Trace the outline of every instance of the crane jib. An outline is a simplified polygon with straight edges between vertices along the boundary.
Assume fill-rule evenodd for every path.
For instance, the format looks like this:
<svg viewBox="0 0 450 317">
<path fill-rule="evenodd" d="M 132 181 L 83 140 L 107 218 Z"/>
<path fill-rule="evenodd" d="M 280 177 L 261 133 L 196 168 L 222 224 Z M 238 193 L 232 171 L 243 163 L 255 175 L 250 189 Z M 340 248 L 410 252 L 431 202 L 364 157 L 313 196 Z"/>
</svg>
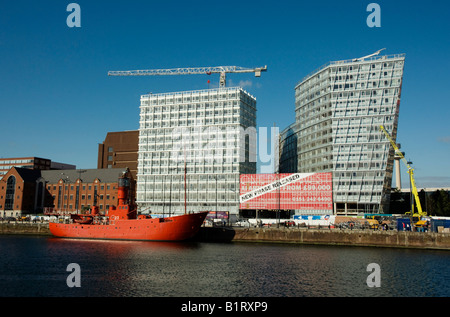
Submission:
<svg viewBox="0 0 450 317">
<path fill-rule="evenodd" d="M 254 72 L 256 77 L 260 77 L 262 72 L 267 70 L 267 66 L 254 68 L 247 68 L 235 66 L 218 66 L 214 67 L 205 67 L 183 68 L 161 69 L 138 70 L 120 71 L 109 71 L 107 76 L 143 76 L 166 75 L 182 75 L 201 74 L 205 74 L 209 75 L 213 73 L 219 73 L 223 75 L 226 73 L 247 73 Z"/>
</svg>

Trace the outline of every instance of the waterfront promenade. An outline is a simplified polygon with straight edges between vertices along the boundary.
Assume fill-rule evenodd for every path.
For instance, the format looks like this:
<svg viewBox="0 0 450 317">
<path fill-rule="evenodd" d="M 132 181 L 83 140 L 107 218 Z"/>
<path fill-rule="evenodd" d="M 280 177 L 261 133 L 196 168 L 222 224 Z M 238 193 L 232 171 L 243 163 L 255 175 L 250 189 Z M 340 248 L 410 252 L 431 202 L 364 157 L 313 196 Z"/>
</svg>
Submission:
<svg viewBox="0 0 450 317">
<path fill-rule="evenodd" d="M 450 250 L 450 233 L 420 232 L 401 231 L 393 230 L 384 231 L 365 229 L 365 230 L 329 228 L 318 229 L 314 229 L 291 227 L 273 227 L 269 228 L 239 227 L 202 227 L 196 239 L 197 241 L 208 242 L 250 242 L 283 243 L 313 244 L 324 245 L 384 247 L 405 248 L 432 249 Z M 51 236 L 47 222 L 0 222 L 0 234 L 38 235 Z"/>
</svg>

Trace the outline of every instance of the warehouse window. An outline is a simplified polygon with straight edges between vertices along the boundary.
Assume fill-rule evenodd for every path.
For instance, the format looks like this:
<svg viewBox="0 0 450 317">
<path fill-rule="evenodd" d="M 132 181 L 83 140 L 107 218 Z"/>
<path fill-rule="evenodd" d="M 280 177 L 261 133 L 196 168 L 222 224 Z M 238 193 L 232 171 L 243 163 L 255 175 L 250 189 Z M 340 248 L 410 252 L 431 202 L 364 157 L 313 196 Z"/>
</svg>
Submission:
<svg viewBox="0 0 450 317">
<path fill-rule="evenodd" d="M 5 210 L 13 210 L 14 201 L 15 191 L 16 178 L 14 176 L 10 176 L 7 181 L 7 185 L 5 201 Z"/>
</svg>

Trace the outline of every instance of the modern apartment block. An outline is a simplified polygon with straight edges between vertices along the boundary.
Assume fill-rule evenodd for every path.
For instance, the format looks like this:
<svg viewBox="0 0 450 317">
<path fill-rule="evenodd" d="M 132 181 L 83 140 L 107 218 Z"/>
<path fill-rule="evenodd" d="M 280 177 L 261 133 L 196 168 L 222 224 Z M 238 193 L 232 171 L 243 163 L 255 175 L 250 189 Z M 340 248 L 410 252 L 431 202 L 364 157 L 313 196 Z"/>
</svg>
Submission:
<svg viewBox="0 0 450 317">
<path fill-rule="evenodd" d="M 242 88 L 235 87 L 213 89 L 141 95 L 137 184 L 137 203 L 141 212 L 156 214 L 176 214 L 206 210 L 239 214 L 239 174 L 256 173 L 256 140 L 252 139 L 256 132 L 256 99 Z"/>
<path fill-rule="evenodd" d="M 387 131 L 396 139 L 405 54 L 385 56 L 374 56 L 366 58 L 331 62 L 323 66 L 300 81 L 295 88 L 295 93 L 298 152 L 298 172 L 333 172 L 333 184 L 335 211 L 339 214 L 354 214 L 358 212 L 388 212 L 394 155 L 389 142 L 380 131 L 379 126 L 384 125 Z"/>
<path fill-rule="evenodd" d="M 282 131 L 279 136 L 279 173 L 297 173 L 298 169 L 298 155 L 297 151 L 298 146 L 297 142 L 298 132 L 298 126 L 295 121 Z"/>
</svg>

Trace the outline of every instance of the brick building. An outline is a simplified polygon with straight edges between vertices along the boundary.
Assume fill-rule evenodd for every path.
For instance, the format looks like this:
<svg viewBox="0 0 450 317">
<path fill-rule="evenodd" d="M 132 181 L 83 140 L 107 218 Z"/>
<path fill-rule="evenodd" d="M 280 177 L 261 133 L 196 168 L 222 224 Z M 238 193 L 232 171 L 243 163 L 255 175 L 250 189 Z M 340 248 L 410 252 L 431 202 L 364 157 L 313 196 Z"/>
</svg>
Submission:
<svg viewBox="0 0 450 317">
<path fill-rule="evenodd" d="M 58 169 L 76 169 L 76 165 L 68 164 L 64 163 L 54 162 L 49 159 L 37 157 L 17 157 L 13 158 L 0 158 L 0 179 L 4 175 L 13 167 L 17 167 L 22 168 L 43 170 Z"/>
<path fill-rule="evenodd" d="M 99 144 L 98 151 L 98 161 L 97 168 L 99 169 L 114 168 L 129 168 L 135 180 L 136 179 L 138 155 L 138 150 L 139 130 L 134 131 L 108 132 L 106 137 L 103 143 Z"/>
<path fill-rule="evenodd" d="M 36 202 L 35 200 L 37 188 L 36 179 L 40 178 L 40 170 L 36 170 L 27 168 L 12 167 L 4 176 L 0 181 L 0 216 L 4 218 L 9 217 L 16 217 L 21 215 L 24 213 L 30 213 L 35 210 Z"/>
<path fill-rule="evenodd" d="M 12 167 L 4 176 L 0 182 L 0 217 L 16 217 L 27 214 L 50 213 L 75 213 L 85 211 L 94 205 L 98 206 L 101 214 L 112 205 L 117 205 L 117 189 L 118 179 L 124 172 L 133 180 L 132 173 L 127 169 L 96 169 L 74 170 L 33 170 L 26 168 Z M 131 198 L 133 202 L 135 189 L 131 188 Z"/>
</svg>

